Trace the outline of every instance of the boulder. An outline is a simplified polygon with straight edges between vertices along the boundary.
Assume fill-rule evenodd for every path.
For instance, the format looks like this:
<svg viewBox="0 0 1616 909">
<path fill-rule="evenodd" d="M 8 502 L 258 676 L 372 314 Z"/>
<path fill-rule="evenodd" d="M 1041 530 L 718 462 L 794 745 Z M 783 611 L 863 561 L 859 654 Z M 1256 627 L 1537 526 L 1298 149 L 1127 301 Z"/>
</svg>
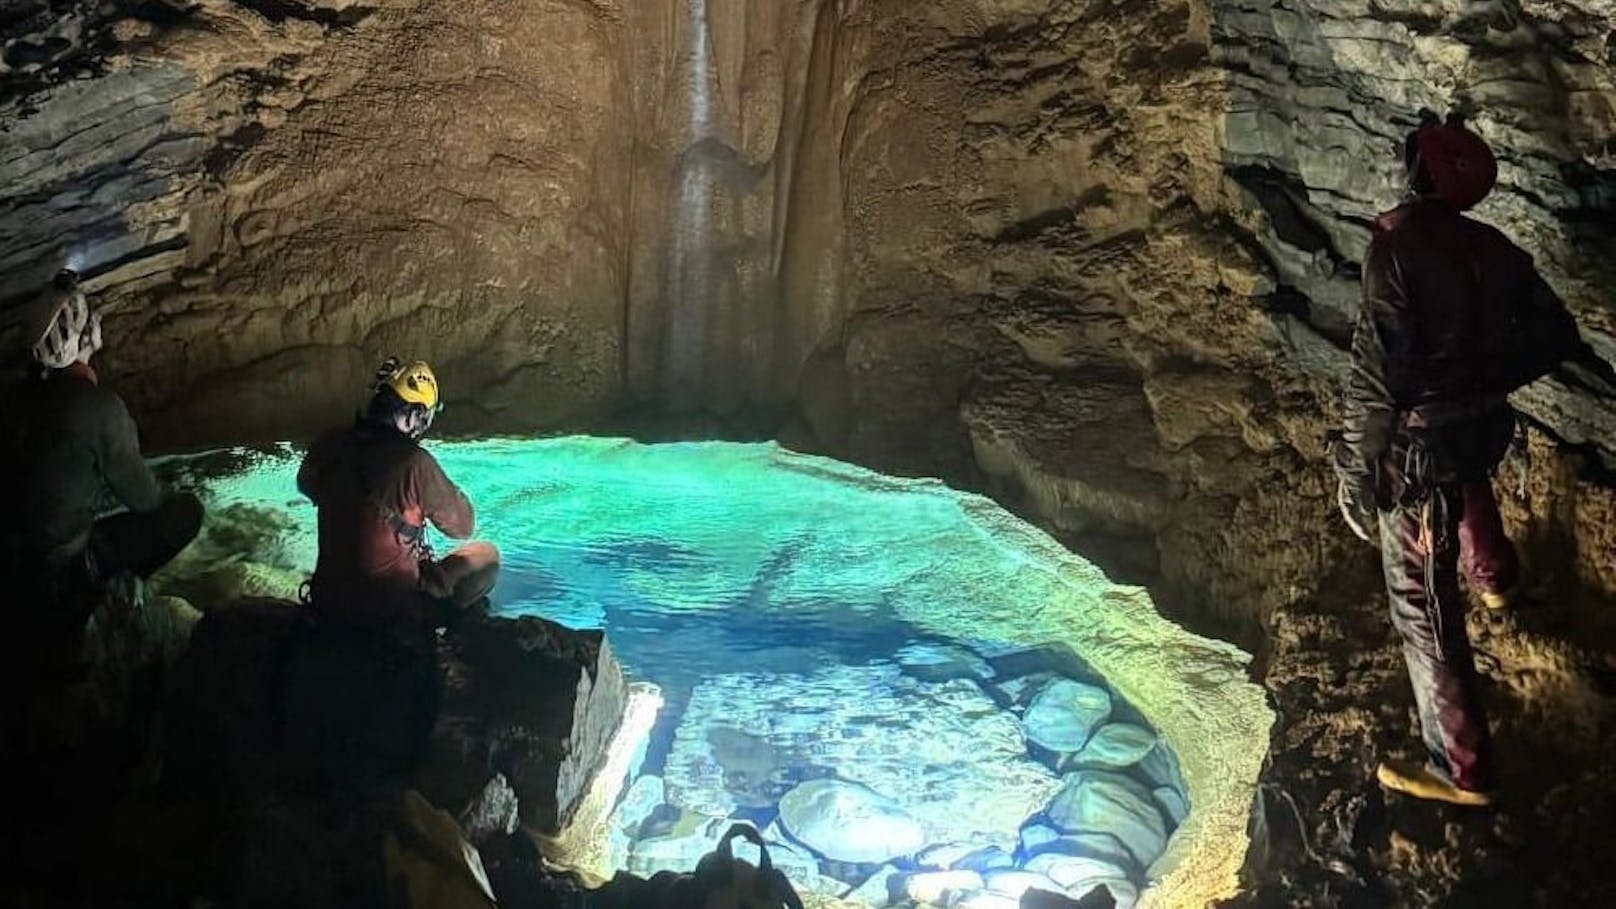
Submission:
<svg viewBox="0 0 1616 909">
<path fill-rule="evenodd" d="M 992 666 L 981 656 L 958 644 L 932 641 L 910 643 L 899 649 L 895 657 L 898 664 L 908 673 L 918 678 L 929 681 L 944 681 L 956 678 L 990 679 L 995 675 Z"/>
<path fill-rule="evenodd" d="M 957 870 L 969 870 L 985 874 L 992 871 L 1013 868 L 1015 864 L 1015 858 L 1011 853 L 998 846 L 987 846 L 973 851 L 959 858 L 951 867 Z"/>
<path fill-rule="evenodd" d="M 1130 723 L 1112 722 L 1099 727 L 1085 746 L 1075 757 L 1076 762 L 1083 765 L 1119 769 L 1129 767 L 1139 762 L 1151 752 L 1157 742 L 1156 734 L 1143 727 Z"/>
<path fill-rule="evenodd" d="M 901 856 L 912 855 L 925 845 L 925 835 L 921 825 L 895 802 L 861 784 L 842 780 L 820 779 L 805 782 L 786 794 L 780 801 L 780 820 L 791 836 L 825 858 L 835 861 L 861 863 L 882 863 Z"/>
<path fill-rule="evenodd" d="M 489 782 L 482 792 L 460 816 L 460 824 L 468 839 L 476 846 L 513 833 L 518 828 L 518 802 L 517 795 L 503 775 L 497 773 Z"/>
<path fill-rule="evenodd" d="M 766 838 L 766 844 L 772 864 L 783 873 L 799 893 L 825 897 L 837 897 L 847 890 L 847 884 L 823 873 L 817 858 L 807 849 L 796 844 L 777 839 Z M 733 845 L 733 855 L 756 865 L 759 859 L 758 851 L 752 844 L 737 840 Z"/>
<path fill-rule="evenodd" d="M 1063 788 L 1050 803 L 1048 814 L 1055 827 L 1066 833 L 1099 832 L 1113 834 L 1142 866 L 1148 867 L 1165 849 L 1166 828 L 1151 791 L 1129 777 L 1107 771 L 1085 770 L 1069 775 Z"/>
<path fill-rule="evenodd" d="M 1052 680 L 1058 677 L 1054 672 L 1039 672 L 1033 674 L 1004 679 L 995 683 L 992 687 L 1008 704 L 1018 709 L 1024 709 L 1033 697 Z"/>
<path fill-rule="evenodd" d="M 983 890 L 984 884 L 982 876 L 971 871 L 936 871 L 911 874 L 904 878 L 903 889 L 907 898 L 916 902 L 943 905 L 948 903 L 951 895 Z"/>
<path fill-rule="evenodd" d="M 644 823 L 665 800 L 665 787 L 661 777 L 653 774 L 645 774 L 636 778 L 629 786 L 613 815 L 613 825 L 632 837 L 637 834 Z"/>
<path fill-rule="evenodd" d="M 978 848 L 975 844 L 959 843 L 945 843 L 928 846 L 914 856 L 915 867 L 925 870 L 947 870 L 955 867 L 956 863 Z"/>
<path fill-rule="evenodd" d="M 1110 693 L 1101 687 L 1068 679 L 1056 679 L 1045 686 L 1034 696 L 1023 717 L 1027 738 L 1048 749 L 1058 752 L 1078 752 L 1085 746 L 1093 733 L 1110 715 L 1112 705 Z"/>
<path fill-rule="evenodd" d="M 1183 823 L 1189 811 L 1187 801 L 1180 791 L 1170 786 L 1160 786 L 1151 791 L 1159 807 L 1175 828 Z"/>
<path fill-rule="evenodd" d="M 807 674 L 741 673 L 708 677 L 696 685 L 681 716 L 665 766 L 669 802 L 714 816 L 727 816 L 748 808 L 770 808 L 806 777 L 831 777 L 856 782 L 893 799 L 925 830 L 921 845 L 955 843 L 1014 848 L 1018 828 L 1060 788 L 1060 779 L 1030 756 L 1020 723 L 971 680 L 957 679 L 936 683 L 918 680 L 892 664 L 826 666 Z"/>
<path fill-rule="evenodd" d="M 1105 886 L 1120 906 L 1131 906 L 1137 899 L 1137 887 L 1123 869 L 1101 861 L 1084 857 L 1047 853 L 1028 860 L 1026 870 L 1044 875 L 1056 883 L 1067 895 L 1077 898 L 1086 896 L 1097 886 Z"/>
<path fill-rule="evenodd" d="M 1020 903 L 1018 898 L 990 890 L 977 890 L 951 893 L 948 905 L 951 909 L 1019 909 Z"/>
<path fill-rule="evenodd" d="M 1165 741 L 1158 741 L 1155 747 L 1139 763 L 1137 769 L 1155 786 L 1170 786 L 1181 792 L 1187 791 L 1187 786 L 1177 759 Z"/>
<path fill-rule="evenodd" d="M 1019 905 L 1019 909 L 1115 909 L 1119 904 L 1108 887 L 1102 884 L 1093 888 L 1087 893 L 1077 898 L 1063 892 L 1032 888 L 1024 893 Z"/>
<path fill-rule="evenodd" d="M 689 811 L 679 811 L 669 822 L 656 825 L 651 835 L 632 841 L 627 870 L 634 874 L 647 877 L 660 871 L 690 872 L 700 859 L 714 848 L 733 822 L 724 818 L 716 818 Z"/>
<path fill-rule="evenodd" d="M 737 822 L 727 818 L 715 818 L 680 810 L 668 821 L 653 820 L 648 827 L 649 836 L 634 841 L 630 847 L 626 870 L 634 874 L 647 877 L 661 871 L 691 873 L 702 858 L 714 850 L 724 835 Z M 835 898 L 847 889 L 846 885 L 822 874 L 817 861 L 812 854 L 790 843 L 765 839 L 772 864 L 783 873 L 799 893 Z M 742 840 L 734 840 L 731 851 L 735 858 L 757 865 L 760 857 L 755 845 Z"/>
<path fill-rule="evenodd" d="M 161 586 L 164 593 L 184 597 L 205 612 L 226 608 L 239 601 L 253 599 L 274 599 L 297 602 L 305 576 L 301 573 L 272 565 L 244 560 L 234 560 L 200 568 L 196 573 L 174 577 Z"/>
<path fill-rule="evenodd" d="M 1046 853 L 1054 853 L 1090 857 L 1124 868 L 1135 867 L 1137 863 L 1132 854 L 1117 837 L 1109 833 L 1085 832 L 1062 834 L 1044 826 L 1040 831 L 1046 831 L 1051 835 L 1025 847 L 1025 855 L 1031 856 Z"/>
<path fill-rule="evenodd" d="M 268 600 L 246 600 L 229 609 L 204 614 L 191 633 L 190 642 L 176 662 L 170 679 L 164 742 L 163 776 L 168 785 L 213 801 L 230 801 L 230 796 L 265 790 L 278 772 L 279 711 L 281 666 L 288 645 L 305 624 L 306 615 L 296 603 Z"/>
<path fill-rule="evenodd" d="M 459 811 L 497 774 L 504 774 L 517 794 L 522 824 L 542 833 L 555 834 L 570 821 L 593 777 L 605 762 L 607 749 L 623 718 L 628 695 L 621 669 L 600 631 L 576 631 L 535 617 L 507 619 L 484 617 L 466 623 L 446 638 L 441 651 L 447 679 L 432 752 L 423 776 L 422 789 L 434 803 Z"/>
<path fill-rule="evenodd" d="M 895 866 L 889 864 L 883 866 L 857 886 L 840 896 L 843 901 L 878 909 L 882 909 L 899 899 L 902 893 L 902 879 L 905 874 Z"/>
<path fill-rule="evenodd" d="M 1063 889 L 1046 875 L 1035 871 L 1013 869 L 989 872 L 984 877 L 987 890 L 1019 900 L 1022 895 L 1030 888 L 1038 888 L 1053 892 L 1059 892 Z"/>
</svg>

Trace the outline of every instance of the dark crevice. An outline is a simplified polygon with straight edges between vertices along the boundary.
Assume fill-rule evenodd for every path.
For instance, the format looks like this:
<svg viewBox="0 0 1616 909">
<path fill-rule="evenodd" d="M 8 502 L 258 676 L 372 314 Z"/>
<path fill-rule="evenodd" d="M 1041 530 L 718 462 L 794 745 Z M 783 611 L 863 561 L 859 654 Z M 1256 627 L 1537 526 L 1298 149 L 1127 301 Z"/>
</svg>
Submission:
<svg viewBox="0 0 1616 909">
<path fill-rule="evenodd" d="M 1303 210 L 1296 198 L 1306 192 L 1290 176 L 1270 168 L 1251 166 L 1232 168 L 1231 177 L 1253 195 L 1265 211 L 1278 237 L 1287 244 L 1310 253 L 1328 251 L 1336 259 L 1329 236 Z"/>
<path fill-rule="evenodd" d="M 366 19 L 376 11 L 376 7 L 358 6 L 336 9 L 314 6 L 307 6 L 294 0 L 233 0 L 240 6 L 252 10 L 272 22 L 279 23 L 290 19 L 311 22 L 337 29 L 350 28 Z"/>
</svg>

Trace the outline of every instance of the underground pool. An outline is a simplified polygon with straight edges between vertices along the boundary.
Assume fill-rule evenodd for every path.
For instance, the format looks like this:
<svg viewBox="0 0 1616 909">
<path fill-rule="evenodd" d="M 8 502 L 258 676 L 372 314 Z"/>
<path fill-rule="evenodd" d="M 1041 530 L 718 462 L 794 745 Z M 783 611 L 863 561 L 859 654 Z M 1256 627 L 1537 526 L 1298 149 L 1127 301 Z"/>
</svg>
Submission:
<svg viewBox="0 0 1616 909">
<path fill-rule="evenodd" d="M 478 537 L 499 544 L 505 566 L 490 607 L 499 614 L 539 616 L 575 628 L 602 628 L 629 676 L 659 686 L 664 702 L 603 834 L 610 871 L 690 870 L 735 818 L 763 830 L 774 858 L 803 893 L 870 908 L 903 901 L 985 909 L 1011 906 L 1029 884 L 1079 894 L 1103 882 L 1122 905 L 1180 905 L 1220 891 L 1244 851 L 1244 814 L 1269 723 L 1259 692 L 1242 681 L 1243 653 L 1190 635 L 1157 617 L 1143 591 L 1112 584 L 1098 570 L 988 500 L 932 481 L 897 479 L 767 444 L 695 443 L 644 445 L 620 440 L 578 437 L 429 444 L 478 509 Z M 273 550 L 252 556 L 284 571 L 309 572 L 315 552 L 313 509 L 294 490 L 298 452 L 284 446 L 169 461 L 164 469 L 200 489 L 213 514 L 252 509 L 274 532 Z"/>
</svg>

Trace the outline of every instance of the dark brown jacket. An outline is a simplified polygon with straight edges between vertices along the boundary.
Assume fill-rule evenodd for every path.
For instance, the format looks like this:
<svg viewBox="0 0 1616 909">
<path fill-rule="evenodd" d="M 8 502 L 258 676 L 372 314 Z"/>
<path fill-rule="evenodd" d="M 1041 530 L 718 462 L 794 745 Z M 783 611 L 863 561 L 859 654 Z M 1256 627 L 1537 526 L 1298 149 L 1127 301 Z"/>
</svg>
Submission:
<svg viewBox="0 0 1616 909">
<path fill-rule="evenodd" d="M 1346 396 L 1345 473 L 1375 474 L 1398 429 L 1414 411 L 1485 414 L 1495 429 L 1478 434 L 1475 427 L 1458 427 L 1449 453 L 1466 462 L 1455 469 L 1475 479 L 1487 475 L 1507 447 L 1509 430 L 1504 400 L 1509 389 L 1500 387 L 1500 350 L 1508 347 L 1507 333 L 1513 308 L 1524 298 L 1563 310 L 1563 305 L 1538 274 L 1530 256 L 1490 226 L 1471 220 L 1440 201 L 1419 199 L 1381 217 L 1364 263 L 1363 302 L 1353 335 L 1352 370 Z"/>
<path fill-rule="evenodd" d="M 15 424 L 7 429 L 16 474 L 11 478 L 19 500 L 10 518 L 20 552 L 55 561 L 82 550 L 97 516 L 121 506 L 136 512 L 150 512 L 163 501 L 160 487 L 142 457 L 136 425 L 120 396 L 99 386 L 89 366 L 77 365 L 51 372 L 45 379 L 27 381 L 20 391 Z"/>
<path fill-rule="evenodd" d="M 390 428 L 364 423 L 323 435 L 309 450 L 298 473 L 298 489 L 315 503 L 318 511 L 319 555 L 312 586 L 316 601 L 342 602 L 364 597 L 378 589 L 414 591 L 419 585 L 421 552 L 415 545 L 428 522 L 451 539 L 465 539 L 474 531 L 474 512 L 466 496 L 448 479 L 435 459 L 412 439 Z"/>
</svg>

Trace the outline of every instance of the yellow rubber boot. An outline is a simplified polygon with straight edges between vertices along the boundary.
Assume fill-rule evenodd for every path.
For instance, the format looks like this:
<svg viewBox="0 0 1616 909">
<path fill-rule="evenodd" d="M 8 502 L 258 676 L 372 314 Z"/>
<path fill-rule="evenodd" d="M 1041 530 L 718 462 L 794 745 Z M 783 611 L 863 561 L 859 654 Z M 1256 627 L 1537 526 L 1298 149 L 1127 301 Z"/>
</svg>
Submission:
<svg viewBox="0 0 1616 909">
<path fill-rule="evenodd" d="M 1462 789 L 1428 766 L 1388 760 L 1377 767 L 1377 779 L 1384 788 L 1424 800 L 1445 802 L 1465 806 L 1479 807 L 1491 805 L 1495 796 L 1490 792 Z"/>
</svg>

